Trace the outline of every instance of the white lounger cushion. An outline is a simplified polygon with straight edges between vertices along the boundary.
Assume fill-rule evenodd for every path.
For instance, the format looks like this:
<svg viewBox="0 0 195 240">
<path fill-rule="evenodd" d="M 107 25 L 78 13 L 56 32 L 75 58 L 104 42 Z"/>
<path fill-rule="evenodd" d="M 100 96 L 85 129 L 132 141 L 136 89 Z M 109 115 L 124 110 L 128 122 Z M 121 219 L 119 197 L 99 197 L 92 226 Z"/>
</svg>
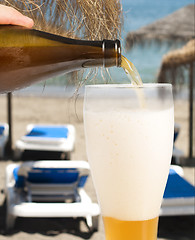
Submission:
<svg viewBox="0 0 195 240">
<path fill-rule="evenodd" d="M 66 152 L 73 151 L 75 142 L 75 130 L 74 126 L 70 124 L 64 125 L 54 125 L 40 124 L 36 125 L 30 124 L 27 127 L 27 135 L 21 137 L 21 139 L 16 142 L 16 148 L 22 150 L 36 150 L 57 151 L 62 151 Z M 63 136 L 63 135 L 58 136 L 58 135 L 50 137 L 46 133 L 46 137 L 33 136 L 28 136 L 28 135 L 32 130 L 37 128 L 41 130 L 41 128 L 45 129 L 46 128 L 52 128 L 54 129 L 63 128 L 68 130 L 68 135 L 64 137 Z"/>
</svg>

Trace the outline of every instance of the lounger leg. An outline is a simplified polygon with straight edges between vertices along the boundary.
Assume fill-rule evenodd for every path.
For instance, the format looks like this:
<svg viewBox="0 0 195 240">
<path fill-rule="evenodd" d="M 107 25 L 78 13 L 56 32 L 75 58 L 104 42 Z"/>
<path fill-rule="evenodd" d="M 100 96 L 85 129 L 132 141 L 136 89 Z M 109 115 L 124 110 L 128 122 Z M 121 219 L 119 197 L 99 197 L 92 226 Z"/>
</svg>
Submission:
<svg viewBox="0 0 195 240">
<path fill-rule="evenodd" d="M 14 153 L 14 157 L 16 160 L 21 158 L 22 154 L 22 151 L 19 149 L 15 149 Z"/>
<path fill-rule="evenodd" d="M 89 230 L 93 232 L 98 231 L 99 221 L 99 217 L 97 216 L 92 216 L 88 215 L 86 218 L 86 223 L 89 229 Z"/>
<path fill-rule="evenodd" d="M 15 216 L 11 214 L 11 203 L 13 199 L 14 196 L 13 195 L 11 191 L 10 190 L 10 194 L 8 194 L 6 201 L 6 222 L 5 220 L 6 226 L 6 231 L 7 231 L 11 230 L 14 226 L 16 217 Z M 12 198 L 10 197 L 11 195 L 12 197 Z"/>
<path fill-rule="evenodd" d="M 7 212 L 6 219 L 6 231 L 8 231 L 12 229 L 13 229 L 15 222 L 16 217 L 8 213 Z"/>
<path fill-rule="evenodd" d="M 92 227 L 92 223 L 93 225 L 92 221 L 92 217 L 89 215 L 87 216 L 86 217 L 86 222 L 89 229 L 93 228 Z"/>
<path fill-rule="evenodd" d="M 98 231 L 99 223 L 99 216 L 93 216 L 92 218 L 92 222 L 93 226 L 92 227 L 94 232 L 97 231 Z"/>
<path fill-rule="evenodd" d="M 66 152 L 65 155 L 65 160 L 71 160 L 71 152 Z"/>
<path fill-rule="evenodd" d="M 0 148 L 0 158 L 2 159 L 4 155 L 4 151 L 3 148 Z"/>
</svg>

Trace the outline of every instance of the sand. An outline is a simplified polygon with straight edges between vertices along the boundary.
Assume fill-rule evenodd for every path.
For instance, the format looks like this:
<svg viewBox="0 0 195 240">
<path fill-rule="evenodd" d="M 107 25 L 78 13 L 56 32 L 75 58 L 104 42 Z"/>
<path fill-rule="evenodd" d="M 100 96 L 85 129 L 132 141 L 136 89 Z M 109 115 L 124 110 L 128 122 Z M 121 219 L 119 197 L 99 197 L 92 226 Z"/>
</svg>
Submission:
<svg viewBox="0 0 195 240">
<path fill-rule="evenodd" d="M 13 148 L 15 141 L 24 135 L 26 125 L 30 123 L 47 123 L 60 124 L 69 123 L 74 125 L 76 129 L 76 141 L 75 150 L 72 154 L 71 158 L 74 160 L 87 160 L 84 137 L 83 120 L 82 115 L 83 99 L 81 98 L 76 101 L 73 99 L 62 98 L 34 97 L 13 96 Z M 18 219 L 14 230 L 9 235 L 5 235 L 3 223 L 5 214 L 5 209 L 3 205 L 4 201 L 4 194 L 0 194 L 0 240 L 8 239 L 15 240 L 44 240 L 48 239 L 59 240 L 77 240 L 81 239 L 102 240 L 104 239 L 104 232 L 101 217 L 99 223 L 99 231 L 92 234 L 88 232 L 84 223 L 81 224 L 81 231 L 75 230 L 78 221 L 65 220 L 63 219 Z M 193 226 L 194 222 L 192 217 L 165 218 L 161 218 L 160 221 L 159 234 L 158 239 L 173 239 L 177 240 L 184 239 L 193 239 Z M 176 146 L 183 151 L 186 157 L 188 153 L 188 104 L 186 100 L 177 100 L 175 103 L 175 120 L 182 127 L 177 141 Z M 6 97 L 5 95 L 0 95 L 0 110 L 1 108 L 0 122 L 7 122 Z M 4 174 L 5 166 L 13 161 L 9 158 L 7 161 L 3 160 L 0 161 L 0 189 L 4 187 L 5 172 Z M 194 167 L 184 167 L 184 177 L 194 184 Z M 94 202 L 97 201 L 94 188 L 90 177 L 86 186 L 86 190 Z"/>
</svg>

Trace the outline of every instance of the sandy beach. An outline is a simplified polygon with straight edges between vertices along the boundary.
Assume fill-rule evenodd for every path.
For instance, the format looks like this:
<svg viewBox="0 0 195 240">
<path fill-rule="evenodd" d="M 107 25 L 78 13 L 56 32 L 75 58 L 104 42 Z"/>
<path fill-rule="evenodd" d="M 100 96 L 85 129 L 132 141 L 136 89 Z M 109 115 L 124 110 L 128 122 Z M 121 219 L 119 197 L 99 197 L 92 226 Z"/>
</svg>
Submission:
<svg viewBox="0 0 195 240">
<path fill-rule="evenodd" d="M 75 150 L 72 154 L 72 160 L 83 160 L 87 161 L 85 146 L 82 111 L 83 105 L 83 99 L 79 98 L 75 101 L 76 99 L 40 97 L 31 97 L 13 96 L 13 148 L 16 140 L 20 138 L 25 132 L 26 125 L 30 123 L 38 123 L 65 124 L 69 123 L 74 125 L 76 129 L 76 141 Z M 101 217 L 99 223 L 99 231 L 92 234 L 88 232 L 84 223 L 81 224 L 80 230 L 76 230 L 77 221 L 69 219 L 18 219 L 14 230 L 8 235 L 5 234 L 3 221 L 4 221 L 5 212 L 4 201 L 4 194 L 0 194 L 0 240 L 28 240 L 44 240 L 48 239 L 59 240 L 77 240 L 81 239 L 102 240 L 104 239 L 104 232 Z M 159 231 L 158 239 L 165 240 L 171 239 L 178 240 L 193 240 L 194 228 L 194 220 L 192 216 L 185 217 L 160 218 Z M 181 129 L 176 145 L 179 149 L 183 151 L 186 157 L 188 153 L 188 104 L 187 100 L 177 100 L 175 103 L 175 121 L 180 125 Z M 5 95 L 0 95 L 0 107 L 1 111 L 0 118 L 0 122 L 7 122 L 6 97 Z M 0 160 L 0 189 L 4 188 L 5 174 L 5 169 L 6 165 L 12 162 L 12 158 L 7 160 Z M 184 175 L 187 180 L 194 184 L 194 167 L 184 166 Z M 90 177 L 86 186 L 86 190 L 94 202 L 97 201 L 93 184 Z"/>
</svg>

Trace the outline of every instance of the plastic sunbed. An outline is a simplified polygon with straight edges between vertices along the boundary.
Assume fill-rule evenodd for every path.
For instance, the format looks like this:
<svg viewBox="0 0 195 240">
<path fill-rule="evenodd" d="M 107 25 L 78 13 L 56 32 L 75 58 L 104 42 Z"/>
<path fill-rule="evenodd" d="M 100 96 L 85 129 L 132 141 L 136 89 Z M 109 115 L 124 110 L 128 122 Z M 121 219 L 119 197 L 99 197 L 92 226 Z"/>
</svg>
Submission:
<svg viewBox="0 0 195 240">
<path fill-rule="evenodd" d="M 183 169 L 179 166 L 174 166 L 172 165 L 170 169 L 169 175 L 167 183 L 164 194 L 160 215 L 163 216 L 168 216 L 187 215 L 191 215 L 195 214 L 195 187 L 190 183 L 183 177 Z"/>
<path fill-rule="evenodd" d="M 89 166 L 87 162 L 83 161 L 38 161 L 34 162 L 26 162 L 22 164 L 11 164 L 6 167 L 6 185 L 5 189 L 7 206 L 6 217 L 6 226 L 7 230 L 13 228 L 16 217 L 24 217 L 28 218 L 33 217 L 48 218 L 63 218 L 70 217 L 77 218 L 77 217 L 86 219 L 86 222 L 89 229 L 94 231 L 98 229 L 98 218 L 100 211 L 99 205 L 93 202 L 84 189 L 85 183 L 89 174 Z"/>
<path fill-rule="evenodd" d="M 66 159 L 70 159 L 70 153 L 74 150 L 75 140 L 75 130 L 74 126 L 69 124 L 65 125 L 48 125 L 38 124 L 40 125 L 29 124 L 26 129 L 26 135 L 22 136 L 20 140 L 16 141 L 15 156 L 16 158 L 20 158 L 23 151 L 27 150 L 42 151 L 64 152 L 66 155 Z"/>
<path fill-rule="evenodd" d="M 8 124 L 4 123 L 0 123 L 0 158 L 3 158 L 5 149 L 5 146 L 8 140 L 8 132 L 9 128 Z"/>
</svg>

